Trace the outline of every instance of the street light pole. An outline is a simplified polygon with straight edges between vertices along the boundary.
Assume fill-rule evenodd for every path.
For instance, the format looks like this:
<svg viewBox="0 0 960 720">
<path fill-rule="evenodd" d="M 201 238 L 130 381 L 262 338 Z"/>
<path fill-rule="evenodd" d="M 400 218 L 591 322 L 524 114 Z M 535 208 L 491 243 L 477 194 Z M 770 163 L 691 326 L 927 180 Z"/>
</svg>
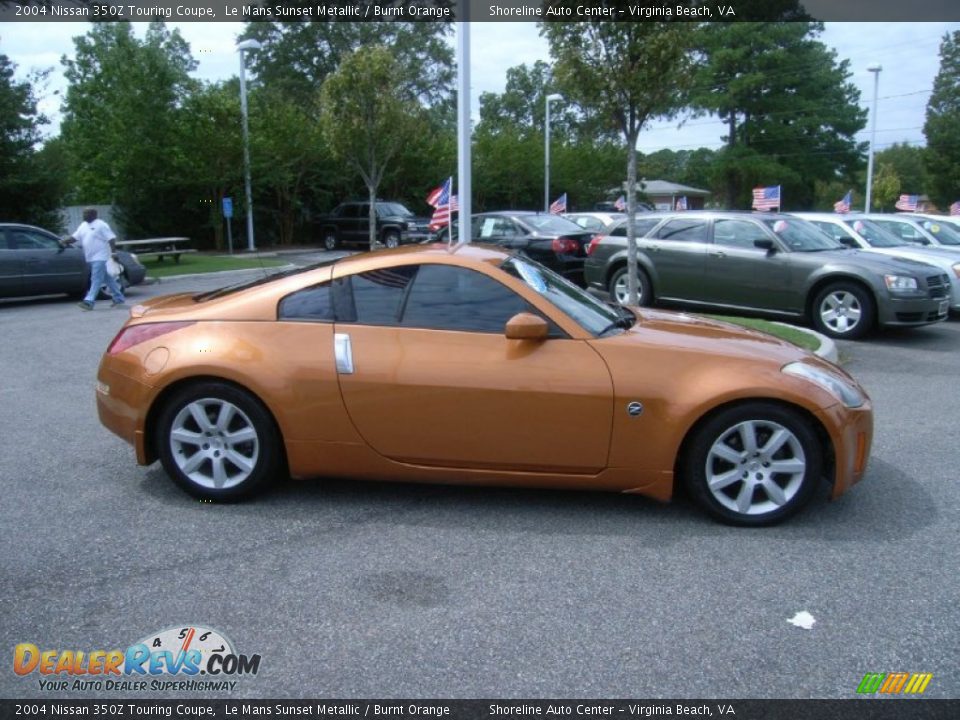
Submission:
<svg viewBox="0 0 960 720">
<path fill-rule="evenodd" d="M 545 101 L 545 164 L 544 199 L 544 212 L 549 212 L 550 198 L 550 185 L 549 181 L 550 169 L 550 101 L 561 100 L 562 96 L 558 94 L 551 94 L 546 96 Z"/>
<path fill-rule="evenodd" d="M 250 165 L 248 115 L 245 73 L 245 51 L 261 49 L 261 45 L 257 40 L 249 39 L 236 44 L 236 48 L 240 56 L 240 89 L 243 139 L 245 182 L 245 194 L 246 198 L 248 250 L 251 252 L 255 251 L 252 198 Z"/>
<path fill-rule="evenodd" d="M 869 213 L 871 209 L 872 188 L 873 174 L 874 149 L 877 115 L 878 86 L 879 76 L 883 66 L 877 64 L 867 68 L 868 71 L 874 74 L 874 84 L 873 105 L 871 113 L 871 132 L 868 161 L 865 206 L 865 212 Z"/>
</svg>

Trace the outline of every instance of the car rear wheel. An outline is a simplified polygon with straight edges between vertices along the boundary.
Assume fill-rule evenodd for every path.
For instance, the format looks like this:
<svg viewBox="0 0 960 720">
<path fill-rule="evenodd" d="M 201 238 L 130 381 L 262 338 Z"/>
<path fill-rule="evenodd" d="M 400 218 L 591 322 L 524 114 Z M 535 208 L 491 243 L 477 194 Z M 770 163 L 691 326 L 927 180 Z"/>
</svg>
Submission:
<svg viewBox="0 0 960 720">
<path fill-rule="evenodd" d="M 711 418 L 697 430 L 689 445 L 690 452 L 682 474 L 688 490 L 699 505 L 721 521 L 737 525 L 758 526 L 776 523 L 797 512 L 809 499 L 821 476 L 823 452 L 816 434 L 806 419 L 789 408 L 762 402 L 755 402 L 723 410 Z"/>
<path fill-rule="evenodd" d="M 609 294 L 614 301 L 621 305 L 627 305 L 629 301 L 628 268 L 624 267 L 616 271 L 611 278 L 609 286 Z M 649 306 L 653 303 L 653 296 L 652 285 L 646 273 L 643 269 L 638 268 L 637 274 L 638 286 L 638 305 L 642 307 Z"/>
<path fill-rule="evenodd" d="M 157 424 L 157 445 L 163 466 L 174 482 L 187 492 L 199 498 L 221 501 L 235 501 L 254 493 L 276 474 L 281 465 L 278 433 L 271 417 L 259 401 L 245 391 L 224 383 L 210 382 L 187 387 L 175 393 L 163 409 Z"/>
<path fill-rule="evenodd" d="M 834 283 L 823 289 L 814 300 L 812 318 L 815 328 L 829 337 L 841 339 L 856 339 L 866 334 L 873 325 L 875 312 L 873 299 L 865 289 L 853 283 Z"/>
<path fill-rule="evenodd" d="M 399 234 L 393 231 L 389 231 L 384 236 L 384 245 L 388 248 L 394 248 L 398 247 L 400 243 L 400 239 Z"/>
<path fill-rule="evenodd" d="M 338 247 L 338 242 L 336 234 L 332 229 L 328 229 L 323 232 L 322 240 L 325 250 L 330 251 L 334 250 Z"/>
</svg>

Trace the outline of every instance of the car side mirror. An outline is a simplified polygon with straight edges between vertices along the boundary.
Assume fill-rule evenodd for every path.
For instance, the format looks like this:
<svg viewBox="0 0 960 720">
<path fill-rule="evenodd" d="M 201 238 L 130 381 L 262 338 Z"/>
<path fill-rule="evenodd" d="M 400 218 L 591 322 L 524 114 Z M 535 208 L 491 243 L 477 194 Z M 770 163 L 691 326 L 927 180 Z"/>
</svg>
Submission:
<svg viewBox="0 0 960 720">
<path fill-rule="evenodd" d="M 507 339 L 516 340 L 543 340 L 547 338 L 549 333 L 549 328 L 547 322 L 542 318 L 531 313 L 521 312 L 509 319 L 505 327 L 505 335 Z"/>
<path fill-rule="evenodd" d="M 845 246 L 852 249 L 857 249 L 859 247 L 854 239 L 848 236 L 840 237 L 839 241 Z"/>
<path fill-rule="evenodd" d="M 762 249 L 770 253 L 774 252 L 776 250 L 776 246 L 772 240 L 768 238 L 761 238 L 753 241 L 754 246 L 760 249 Z"/>
</svg>

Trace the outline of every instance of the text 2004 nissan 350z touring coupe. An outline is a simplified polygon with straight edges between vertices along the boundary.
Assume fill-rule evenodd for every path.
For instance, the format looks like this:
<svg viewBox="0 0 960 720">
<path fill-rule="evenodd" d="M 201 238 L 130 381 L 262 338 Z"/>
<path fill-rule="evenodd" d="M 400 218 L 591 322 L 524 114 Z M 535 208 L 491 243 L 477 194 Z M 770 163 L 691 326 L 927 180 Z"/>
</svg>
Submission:
<svg viewBox="0 0 960 720">
<path fill-rule="evenodd" d="M 106 351 L 98 374 L 97 399 L 101 422 L 135 447 L 140 465 L 160 459 L 171 479 L 192 495 L 219 501 L 238 500 L 280 475 L 605 490 L 669 499 L 682 483 L 701 506 L 720 520 L 745 525 L 770 524 L 799 510 L 826 476 L 838 497 L 863 477 L 871 443 L 872 411 L 868 395 L 842 369 L 770 336 L 683 314 L 609 307 L 533 261 L 483 245 L 425 245 L 360 255 L 218 291 L 160 297 L 139 305 Z"/>
</svg>

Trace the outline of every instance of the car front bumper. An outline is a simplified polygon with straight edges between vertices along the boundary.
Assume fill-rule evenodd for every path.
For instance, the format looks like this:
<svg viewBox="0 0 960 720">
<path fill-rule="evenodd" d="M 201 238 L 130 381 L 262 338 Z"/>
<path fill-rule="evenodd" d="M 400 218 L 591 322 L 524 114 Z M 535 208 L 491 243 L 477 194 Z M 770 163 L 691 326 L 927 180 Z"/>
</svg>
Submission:
<svg viewBox="0 0 960 720">
<path fill-rule="evenodd" d="M 917 326 L 930 324 L 943 321 L 947 319 L 952 300 L 949 296 L 938 298 L 904 298 L 888 297 L 885 302 L 881 302 L 878 309 L 878 323 L 882 326 Z"/>
</svg>

